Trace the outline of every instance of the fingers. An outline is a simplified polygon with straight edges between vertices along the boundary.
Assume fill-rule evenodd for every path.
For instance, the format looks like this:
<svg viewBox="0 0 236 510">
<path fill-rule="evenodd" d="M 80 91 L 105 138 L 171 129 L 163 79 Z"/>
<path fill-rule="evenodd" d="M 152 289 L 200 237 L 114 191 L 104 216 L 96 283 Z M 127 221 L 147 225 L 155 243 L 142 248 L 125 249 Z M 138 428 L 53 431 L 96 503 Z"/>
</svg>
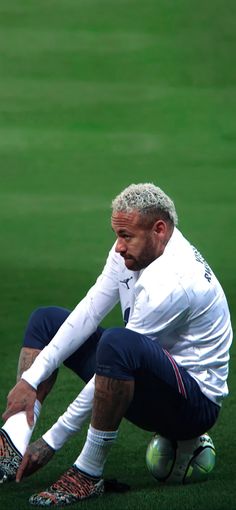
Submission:
<svg viewBox="0 0 236 510">
<path fill-rule="evenodd" d="M 2 416 L 3 421 L 5 422 L 12 416 L 24 410 L 25 410 L 28 424 L 31 429 L 34 425 L 34 404 L 31 405 L 24 409 L 21 405 L 14 403 L 13 403 L 9 405 L 5 411 Z"/>
<path fill-rule="evenodd" d="M 8 411 L 7 413 L 7 409 L 2 415 L 2 418 L 4 422 L 10 417 Z"/>
<path fill-rule="evenodd" d="M 18 412 L 19 412 L 19 411 L 15 409 L 16 410 L 11 410 L 8 406 L 7 408 L 3 414 L 2 413 L 2 418 L 4 422 L 8 420 L 9 417 L 10 419 L 10 417 Z"/>
<path fill-rule="evenodd" d="M 20 482 L 29 463 L 30 457 L 27 452 L 26 452 L 18 469 L 16 475 L 16 482 L 18 483 Z"/>
<path fill-rule="evenodd" d="M 55 453 L 55 450 L 46 443 L 43 438 L 40 438 L 28 446 L 21 463 L 18 469 L 16 476 L 16 481 L 19 483 L 23 476 L 28 476 L 34 473 L 40 469 L 44 466 L 51 460 Z"/>
<path fill-rule="evenodd" d="M 17 413 L 21 411 L 22 409 L 21 405 L 17 403 L 9 402 L 8 400 L 8 404 L 6 409 L 2 416 L 3 420 L 6 421 L 12 416 Z"/>
<path fill-rule="evenodd" d="M 31 429 L 34 425 L 34 407 L 31 406 L 29 409 L 26 409 L 26 416 L 28 424 L 30 427 Z"/>
<path fill-rule="evenodd" d="M 34 443 L 33 444 L 29 446 L 28 447 L 24 455 L 21 463 L 17 471 L 16 478 L 16 482 L 20 482 L 22 478 L 22 477 L 26 477 L 29 476 L 34 473 L 42 467 L 39 457 L 38 453 L 34 453 Z"/>
<path fill-rule="evenodd" d="M 36 398 L 36 390 L 25 381 L 21 379 L 16 385 L 9 393 L 7 401 L 7 407 L 5 411 L 2 416 L 4 421 L 5 421 L 12 416 L 17 413 L 21 411 L 26 411 L 27 422 L 31 428 L 34 424 L 34 405 Z"/>
</svg>

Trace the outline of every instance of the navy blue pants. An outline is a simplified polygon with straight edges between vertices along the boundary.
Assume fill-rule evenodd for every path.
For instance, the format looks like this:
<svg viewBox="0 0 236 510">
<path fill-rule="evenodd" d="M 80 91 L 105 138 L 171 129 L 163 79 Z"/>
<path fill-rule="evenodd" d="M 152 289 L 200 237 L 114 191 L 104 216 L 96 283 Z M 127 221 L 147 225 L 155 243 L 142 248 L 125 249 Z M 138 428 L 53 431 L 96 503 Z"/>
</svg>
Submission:
<svg viewBox="0 0 236 510">
<path fill-rule="evenodd" d="M 143 335 L 124 328 L 116 328 L 104 329 L 99 327 L 94 333 L 78 350 L 65 360 L 64 364 L 71 369 L 87 383 L 95 372 L 100 375 L 122 380 L 135 380 L 135 386 L 134 397 L 125 416 L 131 422 L 143 429 L 159 433 L 165 437 L 172 439 L 181 440 L 193 438 L 209 430 L 216 421 L 220 408 L 206 397 L 201 391 L 197 383 L 184 368 L 178 366 L 174 359 L 156 342 Z M 31 316 L 26 329 L 23 345 L 30 348 L 42 349 L 49 343 L 61 325 L 69 315 L 70 311 L 59 307 L 46 307 L 37 309 Z"/>
</svg>

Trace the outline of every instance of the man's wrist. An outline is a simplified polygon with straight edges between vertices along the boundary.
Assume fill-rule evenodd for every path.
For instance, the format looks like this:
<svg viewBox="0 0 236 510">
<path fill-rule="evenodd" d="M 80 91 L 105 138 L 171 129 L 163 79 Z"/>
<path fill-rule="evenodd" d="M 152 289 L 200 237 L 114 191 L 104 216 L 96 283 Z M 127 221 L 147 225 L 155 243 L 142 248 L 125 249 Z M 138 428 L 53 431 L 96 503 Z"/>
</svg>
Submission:
<svg viewBox="0 0 236 510">
<path fill-rule="evenodd" d="M 22 373 L 21 378 L 21 379 L 25 381 L 35 390 L 37 390 L 38 385 L 34 382 L 31 379 L 30 375 L 28 374 L 28 370 L 26 370 L 26 371 Z"/>
</svg>

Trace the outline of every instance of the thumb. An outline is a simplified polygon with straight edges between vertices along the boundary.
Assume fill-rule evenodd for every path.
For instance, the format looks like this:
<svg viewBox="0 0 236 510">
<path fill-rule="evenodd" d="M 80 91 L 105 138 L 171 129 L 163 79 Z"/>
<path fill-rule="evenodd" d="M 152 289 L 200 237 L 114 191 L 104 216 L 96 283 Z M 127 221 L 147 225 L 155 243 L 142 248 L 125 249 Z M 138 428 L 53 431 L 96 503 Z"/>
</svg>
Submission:
<svg viewBox="0 0 236 510">
<path fill-rule="evenodd" d="M 28 424 L 31 427 L 29 428 L 33 428 L 34 424 L 34 405 L 32 406 L 31 407 L 26 409 L 26 417 Z"/>
</svg>

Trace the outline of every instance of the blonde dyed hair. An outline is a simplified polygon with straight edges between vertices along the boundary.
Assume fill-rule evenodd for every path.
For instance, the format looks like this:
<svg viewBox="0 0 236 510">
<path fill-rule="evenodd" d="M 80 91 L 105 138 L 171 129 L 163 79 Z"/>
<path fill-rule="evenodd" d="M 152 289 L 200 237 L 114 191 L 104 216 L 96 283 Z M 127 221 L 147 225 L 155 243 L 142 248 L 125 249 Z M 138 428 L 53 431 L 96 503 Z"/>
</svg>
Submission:
<svg viewBox="0 0 236 510">
<path fill-rule="evenodd" d="M 115 197 L 112 203 L 112 213 L 121 212 L 125 212 L 129 213 L 135 211 L 139 212 L 142 215 L 154 219 L 160 217 L 170 221 L 174 225 L 178 225 L 178 218 L 174 203 L 169 196 L 164 193 L 161 189 L 152 183 L 142 183 L 138 184 L 131 184 Z"/>
</svg>

